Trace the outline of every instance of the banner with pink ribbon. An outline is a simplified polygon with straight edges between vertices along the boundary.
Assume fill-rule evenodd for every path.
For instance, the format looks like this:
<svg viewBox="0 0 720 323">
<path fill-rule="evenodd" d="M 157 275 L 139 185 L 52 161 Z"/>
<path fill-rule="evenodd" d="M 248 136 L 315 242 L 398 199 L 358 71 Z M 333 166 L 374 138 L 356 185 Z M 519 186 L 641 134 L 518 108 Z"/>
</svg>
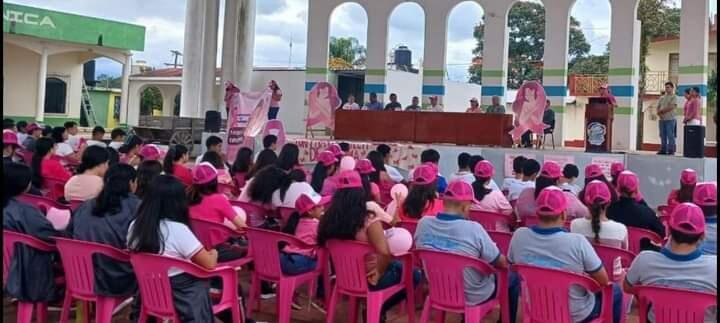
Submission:
<svg viewBox="0 0 720 323">
<path fill-rule="evenodd" d="M 542 134 L 548 125 L 544 124 L 542 120 L 546 104 L 546 95 L 544 89 L 541 84 L 535 81 L 529 81 L 524 83 L 517 92 L 516 98 L 512 105 L 512 109 L 516 117 L 515 124 L 515 128 L 510 133 L 514 141 L 518 141 L 524 133 L 529 130 L 536 134 Z"/>
<path fill-rule="evenodd" d="M 323 125 L 334 130 L 334 112 L 342 103 L 335 87 L 331 84 L 327 82 L 320 82 L 315 84 L 308 95 L 308 115 L 305 127 L 310 128 L 317 125 Z"/>
<path fill-rule="evenodd" d="M 226 82 L 225 102 L 228 109 L 227 136 L 227 160 L 233 161 L 240 147 L 245 146 L 249 146 L 253 149 L 254 139 L 262 130 L 267 119 L 270 102 L 272 94 L 271 90 L 267 89 L 257 92 L 243 92 L 230 82 Z"/>
</svg>

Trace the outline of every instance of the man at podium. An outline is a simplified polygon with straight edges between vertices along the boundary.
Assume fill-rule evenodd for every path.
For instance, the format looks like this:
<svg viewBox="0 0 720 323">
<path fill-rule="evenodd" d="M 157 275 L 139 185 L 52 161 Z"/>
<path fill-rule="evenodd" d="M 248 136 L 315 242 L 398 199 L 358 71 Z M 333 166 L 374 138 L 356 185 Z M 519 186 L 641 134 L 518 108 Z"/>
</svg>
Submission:
<svg viewBox="0 0 720 323">
<path fill-rule="evenodd" d="M 606 98 L 608 103 L 611 107 L 610 108 L 614 110 L 615 107 L 617 107 L 617 102 L 615 97 L 610 92 L 608 86 L 608 84 L 602 84 L 600 87 L 600 97 L 605 98 Z"/>
</svg>

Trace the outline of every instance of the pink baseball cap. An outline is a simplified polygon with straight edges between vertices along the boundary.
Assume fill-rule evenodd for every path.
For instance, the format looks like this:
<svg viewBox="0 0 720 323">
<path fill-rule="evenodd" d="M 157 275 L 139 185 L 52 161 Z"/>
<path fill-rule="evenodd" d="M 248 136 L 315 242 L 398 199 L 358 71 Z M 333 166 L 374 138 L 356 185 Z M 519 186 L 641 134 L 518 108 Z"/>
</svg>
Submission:
<svg viewBox="0 0 720 323">
<path fill-rule="evenodd" d="M 606 183 L 596 180 L 594 180 L 585 186 L 584 201 L 586 205 L 591 205 L 599 201 L 602 204 L 608 204 L 611 200 L 611 193 Z"/>
<path fill-rule="evenodd" d="M 474 175 L 480 178 L 490 178 L 494 176 L 494 171 L 495 173 L 494 167 L 492 163 L 486 160 L 482 160 L 475 165 L 474 171 Z"/>
<path fill-rule="evenodd" d="M 624 164 L 620 162 L 613 162 L 611 165 L 611 176 L 616 177 L 623 171 L 625 170 Z"/>
<path fill-rule="evenodd" d="M 671 229 L 687 234 L 694 235 L 705 233 L 705 221 L 704 214 L 701 208 L 694 204 L 690 203 L 682 203 L 673 208 L 670 216 L 669 225 Z"/>
<path fill-rule="evenodd" d="M 139 154 L 143 159 L 144 160 L 157 160 L 161 159 L 163 154 L 159 147 L 153 144 L 147 144 L 149 145 L 145 145 L 140 149 Z"/>
<path fill-rule="evenodd" d="M 36 130 L 41 130 L 42 128 L 39 124 L 35 123 L 32 123 L 26 127 L 26 132 L 29 134 Z"/>
<path fill-rule="evenodd" d="M 696 205 L 701 206 L 717 206 L 717 187 L 716 183 L 710 182 L 705 182 L 697 184 L 694 190 L 693 197 L 693 201 Z"/>
<path fill-rule="evenodd" d="M 681 184 L 688 185 L 696 185 L 698 180 L 696 171 L 692 169 L 684 169 L 681 173 L 681 178 L 680 180 Z"/>
<path fill-rule="evenodd" d="M 541 169 L 540 176 L 547 178 L 554 179 L 559 178 L 562 176 L 562 172 L 561 168 L 559 164 L 553 161 L 545 161 Z"/>
<path fill-rule="evenodd" d="M 556 187 L 551 186 L 546 188 L 541 191 L 536 200 L 536 212 L 538 215 L 551 216 L 558 216 L 562 214 L 567 208 L 567 200 L 563 191 Z"/>
<path fill-rule="evenodd" d="M 361 159 L 356 162 L 355 169 L 357 171 L 361 174 L 364 175 L 372 173 L 376 171 L 372 164 L 370 160 L 366 159 Z"/>
<path fill-rule="evenodd" d="M 631 192 L 635 192 L 635 193 L 639 192 L 639 180 L 636 174 L 630 171 L 622 171 L 618 176 L 617 185 L 619 190 L 625 190 Z"/>
<path fill-rule="evenodd" d="M 477 202 L 475 198 L 474 191 L 471 185 L 461 180 L 454 180 L 448 184 L 448 186 L 442 198 L 445 200 L 449 200 L 463 202 Z"/>
<path fill-rule="evenodd" d="M 593 178 L 597 177 L 602 176 L 604 175 L 602 170 L 600 166 L 596 164 L 590 164 L 585 167 L 585 178 Z"/>
<path fill-rule="evenodd" d="M 16 133 L 10 130 L 6 130 L 4 131 L 3 132 L 3 145 L 18 145 L 18 141 Z"/>
<path fill-rule="evenodd" d="M 337 176 L 337 189 L 356 188 L 362 188 L 362 182 L 360 176 L 358 172 L 353 170 L 345 170 L 340 172 Z"/>
<path fill-rule="evenodd" d="M 332 152 L 328 151 L 323 151 L 318 154 L 317 159 L 318 162 L 325 166 L 329 166 L 336 163 L 338 161 L 334 154 Z"/>
<path fill-rule="evenodd" d="M 341 157 L 345 154 L 344 153 L 341 148 L 340 145 L 336 144 L 332 144 L 328 147 L 327 151 L 331 152 L 335 157 Z"/>
<path fill-rule="evenodd" d="M 309 195 L 303 192 L 297 199 L 295 203 L 295 209 L 301 214 L 303 214 L 318 206 L 324 205 L 331 201 L 332 197 L 330 196 L 323 197 L 319 195 L 315 194 Z"/>
<path fill-rule="evenodd" d="M 434 183 L 437 178 L 437 168 L 434 167 L 426 163 L 417 167 L 413 172 L 413 178 L 412 182 L 415 184 L 425 185 L 429 184 Z"/>
<path fill-rule="evenodd" d="M 208 162 L 201 162 L 192 169 L 192 179 L 194 184 L 206 184 L 216 179 L 218 175 L 218 173 L 216 169 L 213 165 Z"/>
</svg>

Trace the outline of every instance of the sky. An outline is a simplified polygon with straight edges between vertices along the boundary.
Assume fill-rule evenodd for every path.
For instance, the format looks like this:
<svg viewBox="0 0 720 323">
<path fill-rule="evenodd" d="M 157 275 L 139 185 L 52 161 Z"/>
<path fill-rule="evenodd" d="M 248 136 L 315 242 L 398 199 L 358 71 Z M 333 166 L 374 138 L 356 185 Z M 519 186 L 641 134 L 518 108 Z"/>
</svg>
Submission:
<svg viewBox="0 0 720 323">
<path fill-rule="evenodd" d="M 124 5 L 114 5 L 110 9 L 106 0 L 11 0 L 15 3 L 143 25 L 146 29 L 145 51 L 134 53 L 134 60 L 144 60 L 154 67 L 164 67 L 173 60 L 169 50 L 183 50 L 185 4 L 184 0 L 123 0 Z M 307 28 L 307 0 L 256 0 L 257 6 L 255 48 L 254 52 L 255 66 L 294 67 L 305 67 Z M 450 14 L 448 26 L 447 67 L 449 79 L 460 81 L 467 79 L 467 68 L 473 56 L 471 51 L 477 44 L 472 34 L 474 25 L 480 21 L 484 10 L 475 2 L 467 1 L 456 6 Z M 394 9 L 389 21 L 388 51 L 399 45 L 406 45 L 412 50 L 414 63 L 419 63 L 422 58 L 424 47 L 424 13 L 420 5 L 407 1 Z M 610 27 L 610 6 L 608 0 L 577 0 L 570 14 L 580 21 L 581 27 L 592 47 L 591 53 L 598 54 L 603 52 L 609 39 Z M 367 16 L 362 7 L 354 3 L 346 3 L 337 8 L 331 18 L 330 36 L 357 38 L 362 45 L 366 44 Z M 97 62 L 96 74 L 121 75 L 121 65 L 107 59 L 102 59 Z M 223 1 L 221 1 L 219 40 L 218 45 L 222 44 Z M 710 0 L 711 12 L 716 12 L 716 2 Z M 219 47 L 218 52 L 218 66 L 221 51 Z"/>
</svg>

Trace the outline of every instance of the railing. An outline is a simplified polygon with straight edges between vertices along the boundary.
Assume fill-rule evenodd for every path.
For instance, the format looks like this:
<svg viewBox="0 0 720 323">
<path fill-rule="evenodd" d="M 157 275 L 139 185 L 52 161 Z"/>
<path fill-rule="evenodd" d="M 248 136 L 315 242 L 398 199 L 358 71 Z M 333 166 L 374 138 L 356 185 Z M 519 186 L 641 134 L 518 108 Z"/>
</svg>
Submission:
<svg viewBox="0 0 720 323">
<path fill-rule="evenodd" d="M 665 84 L 667 81 L 671 81 L 677 85 L 678 78 L 677 75 L 669 75 L 669 73 L 665 71 L 660 71 L 656 72 L 647 72 L 645 75 L 645 93 L 659 93 L 664 92 Z"/>
<path fill-rule="evenodd" d="M 599 87 L 607 82 L 607 75 L 599 74 L 570 74 L 569 79 L 568 85 L 570 92 L 569 90 L 571 96 L 595 96 L 599 95 Z"/>
</svg>

